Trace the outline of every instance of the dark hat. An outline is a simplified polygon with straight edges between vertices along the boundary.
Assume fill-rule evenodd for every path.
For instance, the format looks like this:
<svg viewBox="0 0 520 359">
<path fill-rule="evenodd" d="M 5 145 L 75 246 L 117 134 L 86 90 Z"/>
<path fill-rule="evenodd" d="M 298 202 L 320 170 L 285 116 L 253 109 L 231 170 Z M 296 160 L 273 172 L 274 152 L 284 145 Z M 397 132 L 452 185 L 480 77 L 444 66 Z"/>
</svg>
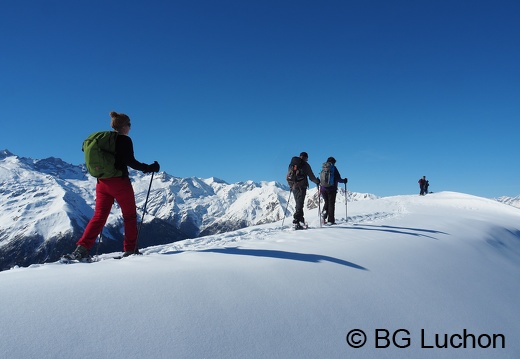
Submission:
<svg viewBox="0 0 520 359">
<path fill-rule="evenodd" d="M 304 158 L 308 158 L 309 157 L 307 153 L 305 152 L 301 152 L 300 155 L 300 157 Z"/>
<path fill-rule="evenodd" d="M 337 163 L 336 162 L 336 161 L 334 157 L 329 157 L 327 160 L 327 162 L 329 162 L 333 164 Z"/>
</svg>

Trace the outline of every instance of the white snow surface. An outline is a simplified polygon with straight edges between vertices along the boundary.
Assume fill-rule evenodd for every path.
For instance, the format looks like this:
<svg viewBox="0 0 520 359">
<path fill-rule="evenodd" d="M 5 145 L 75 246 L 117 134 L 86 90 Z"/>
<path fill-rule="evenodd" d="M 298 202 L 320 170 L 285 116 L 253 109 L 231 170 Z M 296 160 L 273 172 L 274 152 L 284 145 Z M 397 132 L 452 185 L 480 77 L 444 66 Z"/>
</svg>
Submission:
<svg viewBox="0 0 520 359">
<path fill-rule="evenodd" d="M 348 221 L 345 220 L 345 203 L 336 202 L 338 225 L 320 228 L 317 213 L 305 212 L 312 228 L 302 231 L 289 230 L 291 219 L 287 218 L 283 229 L 280 222 L 250 227 L 233 232 L 143 249 L 143 255 L 118 260 L 108 259 L 93 263 L 64 264 L 50 263 L 0 272 L 0 356 L 4 358 L 376 358 L 520 358 L 520 209 L 492 200 L 454 192 L 441 192 L 425 196 L 407 195 L 348 203 Z M 366 332 L 366 345 L 356 349 L 348 345 L 347 336 L 354 328 Z M 390 332 L 390 345 L 384 338 L 384 330 Z M 436 348 L 445 342 L 446 335 L 450 348 Z M 362 338 L 357 335 L 352 338 L 357 342 Z"/>
</svg>

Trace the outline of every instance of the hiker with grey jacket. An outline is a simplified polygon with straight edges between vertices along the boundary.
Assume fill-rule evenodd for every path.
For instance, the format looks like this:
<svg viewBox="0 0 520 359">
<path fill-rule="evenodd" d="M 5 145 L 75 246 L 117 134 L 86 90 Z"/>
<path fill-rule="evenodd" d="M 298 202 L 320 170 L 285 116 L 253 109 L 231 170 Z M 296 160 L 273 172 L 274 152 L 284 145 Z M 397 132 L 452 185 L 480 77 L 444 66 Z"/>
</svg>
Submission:
<svg viewBox="0 0 520 359">
<path fill-rule="evenodd" d="M 309 186 L 308 178 L 319 186 L 320 181 L 317 179 L 308 163 L 308 154 L 305 152 L 301 152 L 299 157 L 293 157 L 289 166 L 287 177 L 287 181 L 295 198 L 295 211 L 293 217 L 293 225 L 295 229 L 303 229 L 306 225 L 304 217 L 304 212 L 303 210 L 306 191 Z"/>
</svg>

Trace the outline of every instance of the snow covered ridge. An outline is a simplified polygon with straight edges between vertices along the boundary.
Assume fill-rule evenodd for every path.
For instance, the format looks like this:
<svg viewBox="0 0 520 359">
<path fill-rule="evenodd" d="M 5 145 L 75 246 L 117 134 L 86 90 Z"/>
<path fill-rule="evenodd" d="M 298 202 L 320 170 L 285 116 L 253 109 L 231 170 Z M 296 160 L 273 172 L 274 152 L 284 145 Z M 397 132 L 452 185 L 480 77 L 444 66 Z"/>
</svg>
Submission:
<svg viewBox="0 0 520 359">
<path fill-rule="evenodd" d="M 120 260 L 109 259 L 90 264 L 65 265 L 50 263 L 0 272 L 0 352 L 7 358 L 53 358 L 89 357 L 117 359 L 150 358 L 263 358 L 284 359 L 309 358 L 490 359 L 520 359 L 520 285 L 520 209 L 489 199 L 453 192 L 440 192 L 426 196 L 411 195 L 387 197 L 349 203 L 347 223 L 344 206 L 337 206 L 338 225 L 320 228 L 316 216 L 309 217 L 310 230 L 294 231 L 280 226 L 281 222 L 252 226 L 234 231 L 144 248 L 142 256 L 133 256 Z"/>
<path fill-rule="evenodd" d="M 495 199 L 497 200 L 497 201 L 502 203 L 510 205 L 514 207 L 520 208 L 520 196 L 515 197 L 511 197 L 503 196 Z"/>
<path fill-rule="evenodd" d="M 0 271 L 18 264 L 23 266 L 55 260 L 64 252 L 71 251 L 93 213 L 95 201 L 95 179 L 88 174 L 84 165 L 76 166 L 53 157 L 39 160 L 19 157 L 6 150 L 1 150 L 0 158 Z M 254 225 L 275 222 L 283 219 L 286 208 L 287 217 L 291 217 L 294 209 L 294 201 L 287 202 L 289 195 L 287 186 L 274 182 L 255 183 L 251 181 L 229 184 L 219 179 L 179 178 L 162 172 L 154 176 L 140 243 L 140 247 L 169 243 L 184 239 L 226 232 Z M 103 233 L 103 242 L 94 248 L 100 253 L 122 250 L 122 218 L 119 210 L 115 205 Z M 151 177 L 135 171 L 130 171 L 138 208 L 143 207 Z M 314 188 L 308 191 L 307 207 L 310 211 L 318 207 L 317 192 Z M 378 198 L 372 194 L 348 193 L 349 201 L 368 200 Z M 336 202 L 344 203 L 345 192 L 341 189 Z"/>
</svg>

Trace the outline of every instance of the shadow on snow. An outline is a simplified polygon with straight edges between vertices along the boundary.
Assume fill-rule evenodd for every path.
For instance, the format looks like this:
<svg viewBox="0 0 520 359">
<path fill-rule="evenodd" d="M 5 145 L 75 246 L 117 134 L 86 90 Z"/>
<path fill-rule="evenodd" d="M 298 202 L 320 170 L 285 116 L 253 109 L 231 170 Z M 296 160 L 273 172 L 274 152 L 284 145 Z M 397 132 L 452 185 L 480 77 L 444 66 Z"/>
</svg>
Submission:
<svg viewBox="0 0 520 359">
<path fill-rule="evenodd" d="M 226 248 L 217 248 L 201 250 L 197 252 L 229 254 L 232 255 L 239 255 L 272 258 L 283 259 L 315 263 L 326 261 L 349 267 L 360 270 L 368 270 L 368 269 L 354 263 L 333 257 L 321 255 L 290 252 L 275 250 L 253 249 L 244 249 L 237 247 L 228 247 Z M 167 252 L 162 254 L 176 254 L 184 252 L 182 251 L 177 251 L 173 252 Z"/>
<path fill-rule="evenodd" d="M 448 233 L 440 231 L 424 229 L 416 228 L 399 227 L 384 225 L 373 225 L 359 224 L 355 224 L 351 227 L 338 227 L 336 228 L 343 229 L 365 230 L 370 231 L 378 231 L 398 234 L 402 234 L 420 237 L 424 237 L 433 239 L 438 241 L 438 238 L 428 235 L 420 233 L 413 233 L 416 232 L 424 232 L 434 234 L 441 234 L 448 235 Z"/>
</svg>

